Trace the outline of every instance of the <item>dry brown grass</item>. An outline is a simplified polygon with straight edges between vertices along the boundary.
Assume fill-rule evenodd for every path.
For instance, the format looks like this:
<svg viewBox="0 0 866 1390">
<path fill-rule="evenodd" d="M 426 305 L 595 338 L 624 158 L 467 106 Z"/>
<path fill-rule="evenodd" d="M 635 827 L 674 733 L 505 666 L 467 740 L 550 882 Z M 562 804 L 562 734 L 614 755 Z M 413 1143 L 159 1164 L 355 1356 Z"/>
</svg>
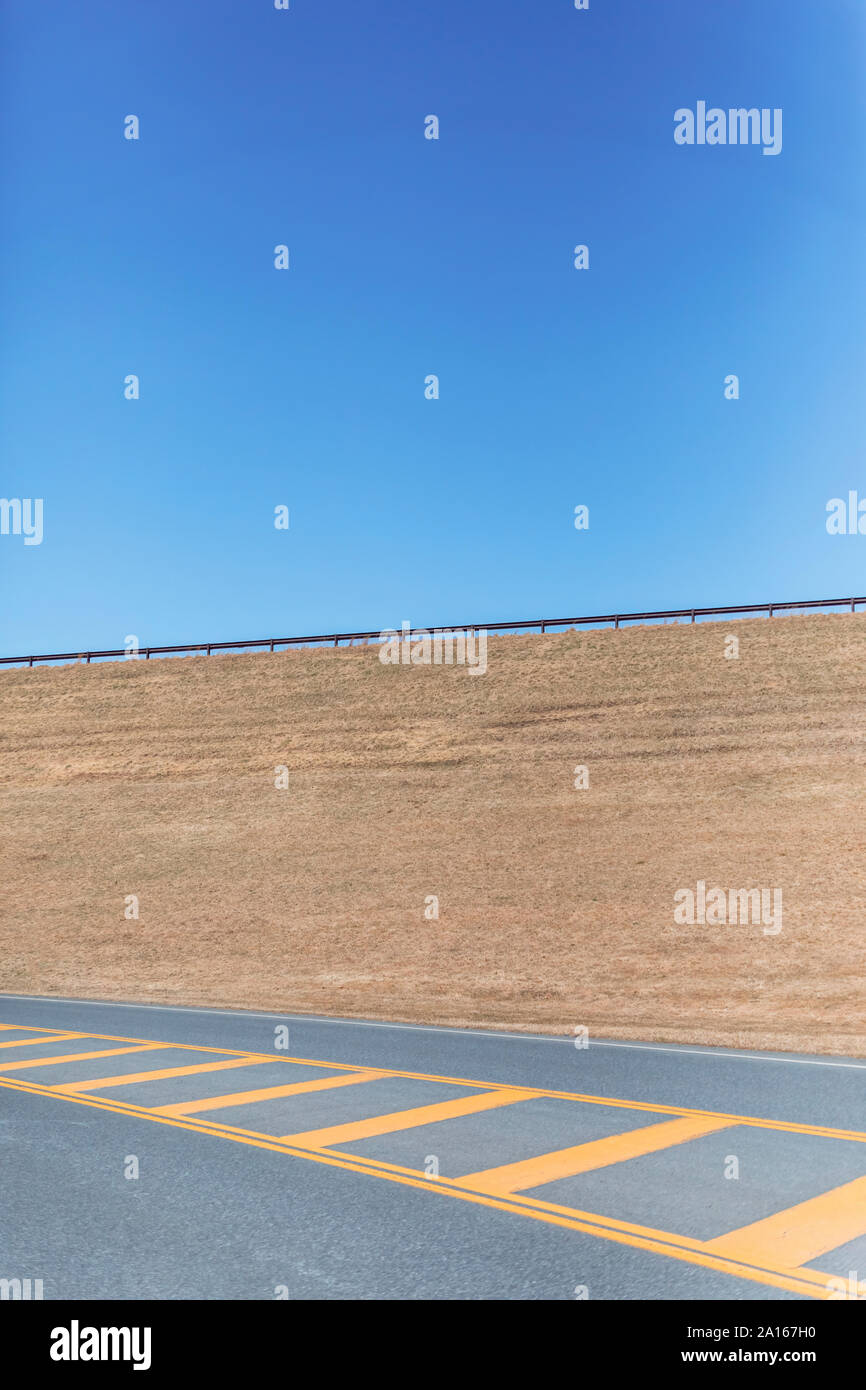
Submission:
<svg viewBox="0 0 866 1390">
<path fill-rule="evenodd" d="M 2 990 L 220 1005 L 560 1031 L 585 1023 L 595 1035 L 846 1053 L 866 1053 L 863 896 L 866 616 L 816 616 L 489 639 L 489 673 L 471 678 L 464 669 L 383 667 L 373 648 L 161 660 L 1 672 L 3 845 Z M 672 894 L 700 879 L 711 885 L 782 887 L 785 925 L 777 937 L 753 927 L 674 927 Z M 124 920 L 124 896 L 140 897 L 140 921 Z M 576 764 L 590 766 L 590 790 L 573 789 Z M 739 636 L 740 660 L 723 658 L 724 636 Z M 428 894 L 440 899 L 440 921 L 423 918 Z M 278 764 L 290 767 L 289 791 L 273 787 Z"/>
</svg>

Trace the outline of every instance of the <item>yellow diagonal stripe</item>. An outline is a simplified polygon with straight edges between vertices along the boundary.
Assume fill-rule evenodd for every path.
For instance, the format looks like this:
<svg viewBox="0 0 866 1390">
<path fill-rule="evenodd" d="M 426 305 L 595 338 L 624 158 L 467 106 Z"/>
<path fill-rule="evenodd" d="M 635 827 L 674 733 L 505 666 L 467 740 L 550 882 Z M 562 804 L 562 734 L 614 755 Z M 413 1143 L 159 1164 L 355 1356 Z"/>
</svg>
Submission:
<svg viewBox="0 0 866 1390">
<path fill-rule="evenodd" d="M 0 1073 L 4 1074 L 13 1070 L 26 1068 L 45 1067 L 69 1062 L 120 1055 L 158 1049 L 162 1050 L 166 1048 L 166 1044 L 153 1042 L 118 1048 L 75 1053 L 48 1058 L 29 1059 L 5 1064 L 0 1061 Z"/>
<path fill-rule="evenodd" d="M 89 1079 L 60 1085 L 56 1089 L 70 1093 L 137 1083 L 240 1068 L 248 1066 L 265 1064 L 269 1059 L 262 1057 L 251 1057 L 247 1059 L 234 1058 L 224 1061 L 176 1067 Z"/>
<path fill-rule="evenodd" d="M 52 1028 L 42 1027 L 34 1025 L 16 1025 L 8 1023 L 0 1023 L 0 1030 L 6 1031 L 11 1030 L 20 1031 L 50 1033 L 59 1033 L 63 1036 L 72 1038 L 85 1036 L 88 1037 L 105 1036 L 91 1033 L 87 1033 L 83 1034 L 75 1030 L 58 1030 L 56 1027 Z"/>
<path fill-rule="evenodd" d="M 381 1079 L 382 1073 L 378 1071 L 360 1071 L 347 1075 L 343 1074 L 329 1078 L 322 1078 L 261 1089 L 240 1092 L 167 1106 L 153 1107 L 153 1114 L 171 1116 L 182 1116 L 220 1108 L 247 1104 L 299 1094 L 326 1090 Z"/>
<path fill-rule="evenodd" d="M 685 1118 L 636 1129 L 572 1147 L 550 1152 L 525 1160 L 461 1176 L 457 1181 L 475 1190 L 489 1193 L 506 1194 L 538 1187 L 556 1180 L 615 1164 L 684 1143 L 701 1135 L 730 1127 L 730 1121 L 695 1118 Z"/>
<path fill-rule="evenodd" d="M 63 1034 L 59 1035 L 53 1035 L 24 1039 L 16 1039 L 0 1042 L 0 1049 L 23 1047 L 30 1045 L 43 1044 L 56 1042 L 69 1041 L 74 1040 L 68 1036 L 70 1035 Z"/>
<path fill-rule="evenodd" d="M 733 1258 L 794 1269 L 866 1233 L 866 1177 L 861 1177 L 764 1219 L 733 1231 L 705 1243 L 707 1251 Z"/>
<path fill-rule="evenodd" d="M 527 1100 L 524 1091 L 501 1090 L 444 1102 L 436 1103 L 348 1123 L 282 1136 L 283 1140 L 303 1147 L 320 1148 L 346 1142 L 355 1141 L 468 1115 Z"/>
</svg>

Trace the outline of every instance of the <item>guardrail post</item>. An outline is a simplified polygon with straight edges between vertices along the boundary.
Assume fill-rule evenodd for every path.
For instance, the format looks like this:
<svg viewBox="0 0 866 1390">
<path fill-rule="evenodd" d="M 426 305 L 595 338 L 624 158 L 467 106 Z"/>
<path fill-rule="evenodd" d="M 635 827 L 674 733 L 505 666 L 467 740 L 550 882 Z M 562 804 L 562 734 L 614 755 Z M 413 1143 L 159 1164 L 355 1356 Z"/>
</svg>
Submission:
<svg viewBox="0 0 866 1390">
<path fill-rule="evenodd" d="M 209 656 L 211 653 L 211 644 L 207 644 L 206 654 Z"/>
<path fill-rule="evenodd" d="M 768 617 L 772 619 L 774 608 L 772 604 L 768 606 Z"/>
<path fill-rule="evenodd" d="M 618 629 L 620 624 L 620 618 L 618 614 L 615 618 L 615 629 Z"/>
<path fill-rule="evenodd" d="M 850 610 L 852 613 L 855 612 L 855 600 L 852 596 L 850 603 Z"/>
<path fill-rule="evenodd" d="M 150 659 L 150 650 L 151 649 L 147 648 L 145 653 L 145 657 L 146 659 Z"/>
<path fill-rule="evenodd" d="M 696 620 L 695 610 L 691 610 L 691 621 L 693 624 Z"/>
</svg>

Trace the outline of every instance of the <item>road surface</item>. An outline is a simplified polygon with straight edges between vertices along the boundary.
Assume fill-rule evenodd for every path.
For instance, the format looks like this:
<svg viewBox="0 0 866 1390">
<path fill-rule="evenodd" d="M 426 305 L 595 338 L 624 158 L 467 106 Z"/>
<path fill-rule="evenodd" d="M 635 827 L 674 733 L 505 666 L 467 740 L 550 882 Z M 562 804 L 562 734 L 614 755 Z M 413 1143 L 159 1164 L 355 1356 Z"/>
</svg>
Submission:
<svg viewBox="0 0 866 1390">
<path fill-rule="evenodd" d="M 0 1297 L 28 1278 L 46 1299 L 760 1299 L 805 1300 L 866 1296 L 866 1061 L 653 1044 L 554 1038 L 310 1017 L 0 995 L 0 1139 L 5 1200 L 0 1235 Z"/>
</svg>

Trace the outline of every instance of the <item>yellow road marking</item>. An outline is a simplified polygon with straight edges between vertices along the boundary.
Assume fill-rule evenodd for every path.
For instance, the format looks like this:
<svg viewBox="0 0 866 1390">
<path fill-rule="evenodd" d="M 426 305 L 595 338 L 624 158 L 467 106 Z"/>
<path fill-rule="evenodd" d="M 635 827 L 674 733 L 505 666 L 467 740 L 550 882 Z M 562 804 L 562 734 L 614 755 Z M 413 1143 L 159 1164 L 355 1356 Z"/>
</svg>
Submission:
<svg viewBox="0 0 866 1390">
<path fill-rule="evenodd" d="M 430 1178 L 415 1170 L 326 1150 L 291 1146 L 287 1141 L 207 1120 L 185 1119 L 158 1110 L 116 1101 L 64 1093 L 63 1089 L 0 1075 L 0 1086 L 28 1093 L 59 1098 L 92 1107 L 212 1135 L 451 1196 L 502 1211 L 511 1212 L 772 1286 L 817 1298 L 830 1298 L 835 1289 L 826 1273 L 783 1265 L 775 1266 L 762 1257 L 757 1261 L 718 1247 L 743 1232 L 734 1232 L 708 1243 L 666 1232 L 659 1232 L 524 1196 L 478 1192 L 467 1187 L 467 1179 Z M 602 1097 L 388 1069 L 379 1069 L 362 1077 L 397 1076 L 485 1089 L 490 1093 L 512 1092 L 521 1098 L 547 1097 L 612 1107 L 697 1118 L 791 1132 L 866 1142 L 866 1133 L 819 1126 Z M 303 1058 L 283 1058 L 199 1045 L 132 1040 L 114 1035 L 65 1033 L 64 1037 L 82 1037 L 135 1044 L 117 1049 L 0 1066 L 0 1073 L 16 1068 L 132 1052 L 168 1048 L 264 1062 L 276 1060 L 343 1071 L 360 1080 L 357 1066 Z M 5 1029 L 38 1031 L 27 1025 L 0 1025 Z M 817 1199 L 800 1205 L 817 1214 Z M 223 1106 L 233 1098 L 217 1097 L 213 1104 Z M 849 1224 L 841 1242 L 853 1238 Z M 835 1217 L 831 1244 L 822 1248 L 835 1248 Z M 790 1243 L 786 1246 L 786 1262 L 793 1252 Z M 299 1085 L 321 1088 L 321 1082 Z M 845 1191 L 858 1185 L 848 1184 Z"/>
<path fill-rule="evenodd" d="M 783 1277 L 790 1277 L 813 1284 L 823 1292 L 809 1296 L 829 1297 L 828 1281 L 834 1276 L 819 1271 L 799 1268 L 779 1267 L 769 1262 L 741 1259 L 728 1253 L 724 1256 L 748 1268 L 755 1267 L 769 1270 Z M 515 1193 L 513 1200 L 545 1212 L 575 1215 L 576 1209 Z M 711 1249 L 711 1243 L 679 1235 L 671 1237 L 690 1250 L 708 1256 L 723 1253 Z M 648 1229 L 634 1224 L 611 1219 L 614 1226 L 627 1232 L 640 1233 Z M 594 1220 L 601 1221 L 608 1219 L 595 1216 Z M 584 1217 L 589 1214 L 580 1212 Z"/>
<path fill-rule="evenodd" d="M 795 1268 L 866 1233 L 866 1177 L 861 1177 L 778 1213 L 707 1242 L 707 1249 L 736 1258 Z"/>
<path fill-rule="evenodd" d="M 472 1192 L 447 1179 L 422 1177 L 411 1170 L 401 1171 L 333 1151 L 297 1149 L 271 1137 L 231 1129 L 208 1121 L 166 1116 L 157 1111 L 103 1098 L 67 1094 L 31 1082 L 0 1078 L 0 1086 L 203 1133 L 390 1181 L 551 1224 L 648 1251 L 813 1298 L 829 1299 L 833 1291 L 829 1284 L 830 1276 L 811 1271 L 757 1267 L 704 1249 L 699 1242 L 667 1232 L 640 1233 L 648 1228 L 631 1227 L 608 1218 L 546 1204 L 524 1197 L 500 1197 Z"/>
<path fill-rule="evenodd" d="M 37 1038 L 15 1039 L 8 1041 L 0 1042 L 0 1049 L 23 1047 L 29 1045 L 42 1044 L 65 1041 L 71 1041 L 69 1035 L 63 1034 L 59 1035 L 43 1036 Z"/>
<path fill-rule="evenodd" d="M 58 1032 L 67 1037 L 96 1036 L 101 1036 L 88 1033 L 84 1034 L 74 1031 L 52 1029 L 30 1025 L 15 1025 L 7 1023 L 0 1023 L 0 1030 L 6 1031 L 11 1030 L 33 1032 L 48 1032 L 53 1033 Z"/>
<path fill-rule="evenodd" d="M 484 1193 L 483 1189 L 470 1189 L 463 1178 L 449 1178 L 438 1175 L 435 1181 L 454 1190 L 451 1195 L 459 1195 L 461 1190 L 518 1203 L 521 1214 L 533 1214 L 537 1212 L 581 1219 L 612 1230 L 643 1237 L 676 1242 L 679 1247 L 698 1253 L 707 1253 L 709 1243 L 692 1237 L 662 1231 L 619 1219 L 540 1199 L 529 1197 L 522 1193 L 506 1194 Z M 356 1155 L 347 1155 L 368 1166 L 383 1170 L 382 1176 L 403 1175 L 416 1178 L 430 1178 L 419 1169 Z M 781 1268 L 777 1270 L 761 1261 L 757 1266 L 825 1288 L 831 1276 L 823 1272 L 802 1268 Z M 329 1149 L 313 1150 L 313 1154 L 328 1154 Z M 751 1266 L 754 1261 L 743 1261 Z"/>
<path fill-rule="evenodd" d="M 166 1079 L 265 1064 L 268 1059 L 261 1057 L 250 1057 L 246 1059 L 234 1058 L 224 1061 L 125 1074 L 78 1081 L 59 1085 L 55 1089 L 71 1092 L 126 1085 L 147 1081 Z"/>
<path fill-rule="evenodd" d="M 17 1069 L 43 1067 L 81 1060 L 86 1060 L 159 1049 L 165 1049 L 166 1044 L 153 1042 L 106 1050 L 101 1050 L 67 1054 L 61 1056 L 31 1060 L 16 1061 L 8 1064 L 0 1063 L 0 1072 L 4 1073 Z"/>
<path fill-rule="evenodd" d="M 243 1105 L 265 1100 L 331 1089 L 381 1079 L 382 1073 L 378 1071 L 355 1071 L 351 1074 L 292 1083 L 258 1090 L 250 1090 L 173 1105 L 153 1107 L 152 1113 L 170 1116 L 181 1116 L 238 1105 Z"/>
<path fill-rule="evenodd" d="M 348 1123 L 281 1136 L 283 1141 L 304 1147 L 321 1148 L 340 1143 L 364 1139 L 476 1113 L 526 1100 L 525 1094 L 518 1090 L 499 1090 L 465 1098 L 436 1103 Z"/>
<path fill-rule="evenodd" d="M 547 1183 L 604 1167 L 681 1144 L 704 1134 L 730 1127 L 729 1121 L 688 1117 L 644 1127 L 505 1165 L 464 1175 L 458 1180 L 464 1185 L 486 1192 L 507 1194 L 541 1186 Z"/>
<path fill-rule="evenodd" d="M 567 1100 L 607 1107 L 678 1116 L 696 1116 L 727 1121 L 732 1125 L 742 1125 L 827 1138 L 838 1138 L 866 1144 L 866 1132 L 795 1122 L 781 1121 L 746 1115 L 730 1114 L 686 1107 L 538 1088 L 508 1085 L 503 1083 L 394 1069 L 376 1068 L 381 1077 L 399 1077 L 445 1083 L 473 1089 L 500 1090 L 520 1090 L 524 1096 Z M 357 1064 L 347 1064 L 303 1057 L 274 1058 L 273 1054 L 262 1054 L 196 1044 L 166 1043 L 148 1043 L 118 1036 L 90 1033 L 82 1036 L 96 1039 L 123 1042 L 135 1041 L 138 1045 L 215 1054 L 219 1056 L 260 1057 L 264 1060 L 279 1060 L 294 1064 L 357 1073 Z M 0 1063 L 0 1073 L 9 1070 Z M 27 1025 L 10 1025 L 23 1028 Z M 112 1055 L 108 1052 L 97 1055 Z"/>
</svg>

